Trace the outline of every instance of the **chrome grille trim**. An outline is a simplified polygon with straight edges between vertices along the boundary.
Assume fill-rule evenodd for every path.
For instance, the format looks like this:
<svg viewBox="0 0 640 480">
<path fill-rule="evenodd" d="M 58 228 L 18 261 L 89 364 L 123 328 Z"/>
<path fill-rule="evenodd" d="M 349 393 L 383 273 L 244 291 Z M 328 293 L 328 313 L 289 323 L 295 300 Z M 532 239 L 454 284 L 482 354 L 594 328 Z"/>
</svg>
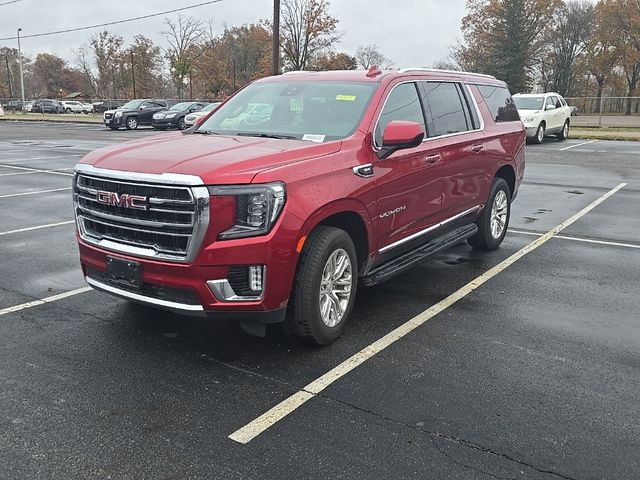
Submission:
<svg viewBox="0 0 640 480">
<path fill-rule="evenodd" d="M 135 256 L 184 263 L 191 263 L 197 254 L 209 224 L 209 193 L 199 177 L 175 174 L 142 174 L 101 169 L 79 164 L 76 168 L 73 184 L 74 207 L 78 232 L 83 241 L 105 249 Z M 96 197 L 103 184 L 105 190 L 131 194 L 144 193 L 147 198 L 146 209 L 130 209 L 115 205 L 105 205 L 97 201 Z"/>
</svg>

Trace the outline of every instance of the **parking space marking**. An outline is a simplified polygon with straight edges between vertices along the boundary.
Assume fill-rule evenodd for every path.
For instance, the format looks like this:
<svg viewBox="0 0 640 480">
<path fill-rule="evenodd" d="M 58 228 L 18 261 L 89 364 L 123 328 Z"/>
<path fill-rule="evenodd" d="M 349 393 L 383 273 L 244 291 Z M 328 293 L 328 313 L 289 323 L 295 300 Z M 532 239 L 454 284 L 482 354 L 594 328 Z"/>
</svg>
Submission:
<svg viewBox="0 0 640 480">
<path fill-rule="evenodd" d="M 257 418 L 229 435 L 229 439 L 242 444 L 246 444 L 294 411 L 308 401 L 316 396 L 329 386 L 380 352 L 404 337 L 428 321 L 472 292 L 529 253 L 535 250 L 627 185 L 626 183 L 621 183 L 600 197 L 571 217 L 531 242 L 489 270 L 479 276 L 446 298 L 414 317 L 347 359 L 331 370 L 310 383 Z"/>
<path fill-rule="evenodd" d="M 561 235 L 556 235 L 555 238 L 560 239 L 574 241 L 597 244 L 612 246 L 640 249 L 640 245 L 636 244 L 618 242 L 601 240 L 590 239 L 578 237 Z M 509 229 L 509 232 L 522 235 L 537 236 L 542 236 L 544 233 L 526 231 L 514 230 Z"/>
<path fill-rule="evenodd" d="M 4 198 L 8 198 L 20 196 L 31 195 L 45 193 L 57 192 L 60 191 L 71 190 L 71 187 L 66 187 L 62 188 L 52 189 L 37 191 L 25 192 L 19 193 L 0 195 L 0 199 Z"/>
<path fill-rule="evenodd" d="M 61 170 L 73 170 L 74 167 L 55 169 L 57 170 L 48 170 L 38 169 L 27 167 L 16 166 L 14 165 L 0 164 L 0 167 L 20 170 L 32 173 L 47 173 L 56 175 L 71 176 L 74 174 L 70 173 L 65 173 Z M 8 175 L 7 173 L 2 175 Z"/>
<path fill-rule="evenodd" d="M 60 159 L 72 157 L 78 157 L 83 156 L 80 154 L 67 154 L 69 155 L 51 156 L 43 156 L 23 158 L 13 158 L 9 160 L 16 161 L 34 161 Z"/>
<path fill-rule="evenodd" d="M 30 231 L 59 226 L 66 225 L 76 222 L 73 220 L 70 221 L 66 221 L 49 224 L 37 226 L 30 227 L 8 231 L 0 232 L 0 236 L 4 236 L 6 235 L 25 232 Z"/>
<path fill-rule="evenodd" d="M 559 149 L 559 151 L 563 151 L 577 147 L 582 146 L 593 143 L 599 141 L 597 140 L 591 140 L 589 141 L 588 141 L 573 145 Z"/>
<path fill-rule="evenodd" d="M 79 294 L 92 290 L 90 287 L 84 287 L 66 292 L 41 299 L 35 300 L 11 307 L 0 309 L 0 316 L 19 311 L 40 305 L 50 303 L 70 297 Z"/>
</svg>

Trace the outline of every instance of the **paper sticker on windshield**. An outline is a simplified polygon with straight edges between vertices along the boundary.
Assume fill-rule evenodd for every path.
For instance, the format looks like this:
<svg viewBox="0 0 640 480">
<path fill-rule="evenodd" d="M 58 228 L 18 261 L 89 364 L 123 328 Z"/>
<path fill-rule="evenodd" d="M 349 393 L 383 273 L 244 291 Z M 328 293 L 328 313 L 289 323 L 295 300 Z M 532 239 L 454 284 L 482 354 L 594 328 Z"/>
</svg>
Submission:
<svg viewBox="0 0 640 480">
<path fill-rule="evenodd" d="M 291 98 L 290 103 L 290 110 L 293 111 L 302 111 L 303 109 L 303 102 L 302 98 Z"/>
<path fill-rule="evenodd" d="M 352 102 L 356 100 L 357 97 L 354 95 L 337 95 L 336 97 L 336 101 L 348 101 Z"/>
<path fill-rule="evenodd" d="M 313 134 L 304 134 L 302 138 L 303 141 L 309 141 L 317 143 L 321 143 L 325 141 L 324 140 L 326 136 L 325 135 Z"/>
</svg>

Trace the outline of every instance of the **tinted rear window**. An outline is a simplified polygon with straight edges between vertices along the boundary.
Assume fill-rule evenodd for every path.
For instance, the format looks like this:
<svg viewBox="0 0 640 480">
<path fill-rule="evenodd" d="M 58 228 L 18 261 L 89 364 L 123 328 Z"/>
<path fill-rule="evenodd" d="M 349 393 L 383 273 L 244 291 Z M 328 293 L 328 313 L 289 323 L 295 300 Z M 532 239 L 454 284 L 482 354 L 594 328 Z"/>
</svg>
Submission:
<svg viewBox="0 0 640 480">
<path fill-rule="evenodd" d="M 500 122 L 521 121 L 515 104 L 507 88 L 498 86 L 476 85 L 483 97 L 488 107 L 495 122 Z"/>
<path fill-rule="evenodd" d="M 429 132 L 433 132 L 433 136 L 438 136 L 462 132 L 470 130 L 468 123 L 468 113 L 465 113 L 465 108 L 462 103 L 458 89 L 455 83 L 445 82 L 425 82 L 424 86 L 425 88 L 426 99 L 431 113 L 432 121 L 432 125 L 430 125 Z"/>
</svg>

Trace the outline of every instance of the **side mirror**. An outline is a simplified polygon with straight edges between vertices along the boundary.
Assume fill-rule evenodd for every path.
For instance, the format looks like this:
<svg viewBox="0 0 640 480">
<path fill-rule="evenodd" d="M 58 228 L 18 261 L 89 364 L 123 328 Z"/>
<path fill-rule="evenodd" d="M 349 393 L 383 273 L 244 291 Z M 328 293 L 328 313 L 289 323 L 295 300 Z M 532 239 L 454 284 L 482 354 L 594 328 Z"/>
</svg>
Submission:
<svg viewBox="0 0 640 480">
<path fill-rule="evenodd" d="M 555 105 L 546 105 L 545 110 L 552 110 L 556 108 Z"/>
<path fill-rule="evenodd" d="M 385 159 L 398 150 L 418 147 L 421 144 L 425 134 L 423 127 L 418 122 L 394 120 L 390 122 L 385 128 L 383 132 L 383 144 L 378 153 L 379 159 Z"/>
<path fill-rule="evenodd" d="M 142 105 L 138 108 L 141 110 L 143 110 L 147 109 L 147 106 L 146 105 Z"/>
</svg>

